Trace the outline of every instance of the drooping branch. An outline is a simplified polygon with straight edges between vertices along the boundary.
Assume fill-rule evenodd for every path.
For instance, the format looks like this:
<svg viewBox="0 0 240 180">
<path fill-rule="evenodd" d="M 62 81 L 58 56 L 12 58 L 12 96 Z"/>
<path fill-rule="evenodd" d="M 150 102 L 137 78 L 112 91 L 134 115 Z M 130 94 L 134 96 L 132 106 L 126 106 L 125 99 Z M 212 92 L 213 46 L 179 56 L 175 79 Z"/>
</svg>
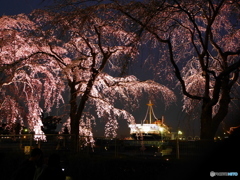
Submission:
<svg viewBox="0 0 240 180">
<path fill-rule="evenodd" d="M 196 99 L 201 101 L 202 97 L 191 95 L 191 94 L 187 92 L 184 80 L 183 80 L 179 69 L 177 65 L 174 60 L 173 54 L 173 50 L 172 45 L 170 39 L 162 39 L 154 30 L 150 28 L 145 24 L 141 22 L 141 21 L 134 17 L 132 15 L 125 11 L 124 11 L 121 7 L 117 9 L 122 12 L 124 14 L 129 18 L 131 19 L 140 25 L 141 25 L 141 27 L 153 35 L 159 42 L 167 44 L 168 46 L 170 60 L 173 66 L 175 71 L 174 71 L 176 76 L 180 82 L 183 90 L 183 93 L 190 98 Z"/>
<path fill-rule="evenodd" d="M 182 90 L 183 90 L 183 94 L 189 97 L 190 98 L 198 100 L 201 100 L 203 97 L 192 95 L 191 94 L 187 92 L 186 87 L 184 80 L 183 80 L 179 69 L 177 65 L 174 60 L 173 56 L 173 52 L 172 45 L 169 39 L 168 42 L 168 46 L 169 50 L 170 60 L 175 70 L 175 74 L 181 84 Z"/>
</svg>

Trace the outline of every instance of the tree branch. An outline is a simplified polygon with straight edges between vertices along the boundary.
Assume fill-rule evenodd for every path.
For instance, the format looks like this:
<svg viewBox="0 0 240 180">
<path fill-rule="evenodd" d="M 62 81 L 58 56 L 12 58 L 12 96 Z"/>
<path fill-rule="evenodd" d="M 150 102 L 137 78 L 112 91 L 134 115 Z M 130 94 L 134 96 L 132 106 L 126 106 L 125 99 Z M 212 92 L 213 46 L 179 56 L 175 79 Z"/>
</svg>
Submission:
<svg viewBox="0 0 240 180">
<path fill-rule="evenodd" d="M 229 51 L 222 53 L 226 56 L 233 55 L 240 55 L 240 50 L 238 50 L 234 52 Z"/>
<path fill-rule="evenodd" d="M 232 87 L 237 81 L 239 77 L 239 74 L 240 70 L 238 69 L 234 72 L 233 77 L 228 86 L 230 90 Z"/>
<path fill-rule="evenodd" d="M 177 65 L 174 60 L 173 53 L 172 45 L 170 41 L 170 39 L 163 39 L 158 36 L 158 34 L 151 29 L 146 26 L 146 24 L 144 24 L 139 20 L 135 18 L 131 15 L 125 11 L 124 12 L 121 8 L 117 9 L 122 12 L 124 14 L 129 18 L 138 23 L 143 28 L 147 31 L 151 33 L 159 42 L 166 43 L 168 46 L 169 51 L 170 61 L 172 64 L 175 70 L 175 72 L 174 70 L 176 76 L 180 82 L 183 90 L 183 94 L 189 97 L 190 98 L 194 99 L 201 100 L 203 97 L 191 95 L 191 94 L 187 92 L 184 80 L 182 79 L 180 71 Z M 197 27 L 198 32 L 200 33 L 199 29 Z"/>
<path fill-rule="evenodd" d="M 211 106 L 215 105 L 218 101 L 219 96 L 222 85 L 223 79 L 224 79 L 226 75 L 227 76 L 232 72 L 236 70 L 235 75 L 233 79 L 228 86 L 228 89 L 232 87 L 233 85 L 237 80 L 239 75 L 239 71 L 238 69 L 240 66 L 240 59 L 239 61 L 233 64 L 220 73 L 217 77 L 215 83 L 213 93 L 213 97 L 211 103 L 209 105 Z"/>
<path fill-rule="evenodd" d="M 197 96 L 191 95 L 191 94 L 187 92 L 184 80 L 183 80 L 179 69 L 177 65 L 174 60 L 173 55 L 173 51 L 172 46 L 170 40 L 168 40 L 168 44 L 167 42 L 169 49 L 170 60 L 175 70 L 175 74 L 179 81 L 180 81 L 182 88 L 184 96 L 185 95 L 190 98 L 200 100 L 203 98 L 199 96 Z"/>
</svg>

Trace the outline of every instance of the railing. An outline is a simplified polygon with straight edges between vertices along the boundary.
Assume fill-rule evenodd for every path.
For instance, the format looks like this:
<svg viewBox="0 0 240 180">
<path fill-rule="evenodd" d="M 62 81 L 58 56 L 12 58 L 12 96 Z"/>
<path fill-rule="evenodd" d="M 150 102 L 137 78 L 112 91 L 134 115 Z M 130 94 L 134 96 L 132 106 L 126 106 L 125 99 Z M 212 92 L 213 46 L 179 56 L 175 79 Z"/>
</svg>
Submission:
<svg viewBox="0 0 240 180">
<path fill-rule="evenodd" d="M 79 152 L 88 154 L 92 153 L 99 154 L 112 155 L 116 157 L 120 155 L 145 155 L 155 157 L 172 156 L 170 157 L 178 159 L 187 158 L 185 159 L 194 158 L 201 158 L 206 154 L 207 150 L 212 148 L 217 143 L 210 143 L 198 141 L 177 140 L 159 141 L 152 141 L 130 140 L 113 139 L 107 138 L 102 137 L 94 138 L 94 146 L 87 140 L 92 138 L 91 137 L 81 136 L 79 138 Z M 71 153 L 71 134 L 50 134 L 46 135 L 46 141 L 38 141 L 34 140 L 34 135 L 30 134 L 25 134 L 23 135 L 0 135 L 0 152 L 24 152 L 25 154 L 29 154 L 32 148 L 35 147 L 41 148 L 45 153 L 51 153 L 55 151 L 65 153 Z"/>
<path fill-rule="evenodd" d="M 62 150 L 69 151 L 70 144 L 71 140 L 71 135 L 67 134 L 50 134 L 46 135 L 46 139 L 45 141 L 39 140 L 37 140 L 33 137 L 37 137 L 33 134 L 24 134 L 22 135 L 0 135 L 0 151 L 18 151 L 22 152 L 29 153 L 28 151 L 33 148 L 36 147 L 40 148 L 46 151 L 60 151 Z M 87 143 L 85 139 L 89 137 L 80 137 L 79 140 L 79 145 L 82 146 Z"/>
</svg>

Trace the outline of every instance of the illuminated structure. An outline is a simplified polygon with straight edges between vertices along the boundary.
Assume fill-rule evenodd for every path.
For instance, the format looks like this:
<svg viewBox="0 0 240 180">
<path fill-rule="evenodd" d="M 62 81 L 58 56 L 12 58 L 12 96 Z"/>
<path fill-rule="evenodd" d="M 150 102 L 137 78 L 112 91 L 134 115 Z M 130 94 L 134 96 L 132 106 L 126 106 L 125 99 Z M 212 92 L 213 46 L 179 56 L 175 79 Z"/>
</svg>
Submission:
<svg viewBox="0 0 240 180">
<path fill-rule="evenodd" d="M 164 116 L 162 116 L 162 119 L 157 119 L 152 108 L 153 105 L 150 100 L 149 103 L 147 105 L 148 107 L 146 115 L 144 119 L 144 120 L 141 121 L 141 124 L 131 124 L 129 125 L 131 137 L 135 139 L 139 139 L 143 138 L 143 140 L 159 140 L 170 139 L 171 134 L 170 133 L 169 128 L 168 126 L 164 124 Z"/>
</svg>

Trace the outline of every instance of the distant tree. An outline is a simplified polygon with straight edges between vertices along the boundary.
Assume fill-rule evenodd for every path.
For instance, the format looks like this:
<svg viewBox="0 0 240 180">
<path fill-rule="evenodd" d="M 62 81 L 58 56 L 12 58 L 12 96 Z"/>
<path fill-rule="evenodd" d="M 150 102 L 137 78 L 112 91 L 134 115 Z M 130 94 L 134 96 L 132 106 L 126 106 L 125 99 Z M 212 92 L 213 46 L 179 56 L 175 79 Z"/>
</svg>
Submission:
<svg viewBox="0 0 240 180">
<path fill-rule="evenodd" d="M 20 123 L 19 122 L 15 122 L 13 125 L 13 133 L 16 134 L 20 134 L 21 132 L 22 127 Z"/>
<path fill-rule="evenodd" d="M 5 134 L 10 134 L 10 127 L 5 123 L 1 123 L 0 126 L 0 134 L 7 135 Z"/>
<path fill-rule="evenodd" d="M 64 126 L 63 130 L 63 134 L 69 134 L 69 131 L 67 126 Z"/>
<path fill-rule="evenodd" d="M 142 37 L 143 43 L 152 43 L 154 49 L 159 49 L 160 58 L 159 63 L 154 66 L 159 72 L 159 76 L 164 75 L 162 69 L 165 69 L 165 73 L 171 78 L 175 75 L 182 89 L 183 95 L 184 111 L 189 112 L 200 106 L 200 110 L 199 115 L 195 116 L 201 121 L 201 139 L 205 139 L 212 140 L 220 124 L 228 114 L 229 106 L 233 105 L 235 91 L 239 91 L 240 50 L 239 44 L 240 34 L 239 28 L 240 6 L 239 1 L 221 0 L 217 1 L 213 0 L 200 0 L 194 1 L 176 0 L 166 1 L 154 1 L 134 2 L 122 4 L 115 0 L 116 9 L 122 12 L 128 18 L 139 25 L 139 29 L 143 32 Z"/>
<path fill-rule="evenodd" d="M 44 118 L 42 118 L 43 128 L 42 126 L 42 131 L 46 134 L 57 134 L 58 132 L 56 131 L 58 123 L 59 124 L 60 124 L 62 119 L 60 117 L 54 116 L 48 116 Z"/>
</svg>

